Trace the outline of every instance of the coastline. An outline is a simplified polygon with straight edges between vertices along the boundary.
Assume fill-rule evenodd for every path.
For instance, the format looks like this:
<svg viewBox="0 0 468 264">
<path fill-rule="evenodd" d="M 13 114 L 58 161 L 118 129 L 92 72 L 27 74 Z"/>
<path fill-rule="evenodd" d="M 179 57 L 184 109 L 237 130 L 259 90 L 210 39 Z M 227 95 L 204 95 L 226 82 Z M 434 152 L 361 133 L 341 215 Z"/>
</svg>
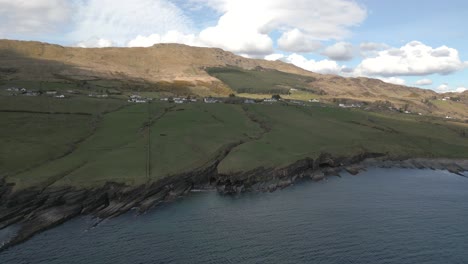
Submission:
<svg viewBox="0 0 468 264">
<path fill-rule="evenodd" d="M 91 215 L 103 219 L 117 217 L 137 207 L 139 213 L 143 213 L 163 202 L 169 202 L 193 190 L 216 189 L 219 194 L 230 195 L 246 192 L 270 192 L 287 187 L 301 180 L 321 181 L 327 177 L 339 176 L 340 172 L 345 171 L 352 175 L 356 175 L 370 167 L 445 170 L 460 176 L 467 177 L 461 173 L 468 170 L 468 159 L 424 158 L 392 158 L 385 154 L 377 153 L 364 153 L 351 157 L 334 157 L 329 154 L 322 154 L 315 160 L 307 158 L 298 161 L 286 167 L 277 169 L 260 168 L 243 173 L 228 175 L 217 174 L 217 166 L 224 156 L 228 154 L 230 150 L 226 150 L 216 159 L 195 171 L 165 178 L 159 181 L 140 186 L 127 186 L 115 183 L 108 183 L 97 189 L 78 189 L 71 187 L 58 188 L 43 190 L 32 188 L 13 192 L 13 186 L 0 179 L 0 229 L 16 224 L 20 226 L 18 233 L 9 241 L 0 246 L 0 252 L 25 241 L 32 237 L 36 234 L 61 224 L 79 215 Z"/>
</svg>

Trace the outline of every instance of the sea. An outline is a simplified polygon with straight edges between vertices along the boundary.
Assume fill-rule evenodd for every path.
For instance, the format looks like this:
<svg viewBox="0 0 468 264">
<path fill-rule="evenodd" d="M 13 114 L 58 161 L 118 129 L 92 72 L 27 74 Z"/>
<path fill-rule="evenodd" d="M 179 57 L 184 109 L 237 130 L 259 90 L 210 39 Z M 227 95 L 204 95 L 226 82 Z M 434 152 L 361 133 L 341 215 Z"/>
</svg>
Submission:
<svg viewBox="0 0 468 264">
<path fill-rule="evenodd" d="M 76 263 L 106 263 L 110 264 L 129 263 L 320 263 L 373 263 L 409 263 L 468 263 L 468 178 L 444 171 L 374 168 L 355 176 L 343 172 L 340 177 L 332 177 L 320 182 L 305 181 L 272 193 L 247 193 L 234 196 L 223 196 L 214 191 L 196 191 L 173 202 L 163 204 L 139 216 L 135 210 L 119 217 L 102 221 L 88 216 L 76 218 L 57 227 L 39 234 L 25 242 L 0 253 L 0 264 L 34 263 L 53 264 Z M 17 231 L 15 226 L 0 231 L 0 239 L 4 239 Z"/>
</svg>

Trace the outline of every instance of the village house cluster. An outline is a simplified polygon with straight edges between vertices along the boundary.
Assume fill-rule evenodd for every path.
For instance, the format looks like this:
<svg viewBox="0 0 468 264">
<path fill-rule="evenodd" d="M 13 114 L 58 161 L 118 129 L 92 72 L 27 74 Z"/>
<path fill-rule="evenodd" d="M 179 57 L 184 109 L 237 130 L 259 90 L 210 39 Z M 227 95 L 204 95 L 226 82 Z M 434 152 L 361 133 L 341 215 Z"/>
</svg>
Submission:
<svg viewBox="0 0 468 264">
<path fill-rule="evenodd" d="M 268 99 L 264 99 L 238 98 L 232 99 L 234 98 L 226 98 L 210 97 L 207 97 L 203 98 L 202 102 L 207 104 L 224 103 L 242 103 L 246 104 L 267 103 L 274 103 L 279 102 L 277 101 L 279 100 L 270 98 Z M 198 99 L 191 97 L 165 97 L 160 99 L 160 101 L 179 104 L 190 103 L 194 103 L 198 102 Z"/>
<path fill-rule="evenodd" d="M 11 87 L 4 89 L 9 92 L 13 92 L 9 95 L 15 96 L 19 95 L 28 96 L 39 96 L 44 95 L 57 98 L 65 98 L 65 96 L 64 94 L 60 94 L 55 90 L 40 91 L 36 90 L 29 90 L 25 88 Z"/>
<path fill-rule="evenodd" d="M 339 107 L 344 108 L 360 108 L 364 105 L 357 103 L 349 104 L 345 104 L 341 103 L 340 102 Z"/>
<path fill-rule="evenodd" d="M 193 103 L 198 101 L 197 99 L 189 97 L 178 97 L 172 98 L 168 97 L 165 97 L 160 99 L 160 101 L 162 101 L 179 104 L 188 103 Z"/>
<path fill-rule="evenodd" d="M 143 98 L 143 97 L 139 95 L 134 94 L 129 96 L 128 102 L 133 103 L 146 103 L 152 100 L 152 98 Z"/>
<path fill-rule="evenodd" d="M 88 94 L 89 97 L 100 98 L 107 98 L 110 96 L 107 94 Z"/>
</svg>

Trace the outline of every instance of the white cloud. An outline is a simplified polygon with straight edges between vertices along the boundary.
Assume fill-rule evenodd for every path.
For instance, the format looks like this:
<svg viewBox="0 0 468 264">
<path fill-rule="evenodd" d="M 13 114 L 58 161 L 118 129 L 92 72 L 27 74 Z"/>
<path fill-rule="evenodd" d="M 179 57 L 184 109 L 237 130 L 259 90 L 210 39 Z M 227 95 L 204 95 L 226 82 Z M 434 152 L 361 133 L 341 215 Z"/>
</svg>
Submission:
<svg viewBox="0 0 468 264">
<path fill-rule="evenodd" d="M 399 85 L 405 85 L 406 83 L 406 81 L 404 79 L 396 77 L 381 77 L 377 78 L 387 83 L 389 83 Z"/>
<path fill-rule="evenodd" d="M 299 30 L 300 29 L 295 28 L 295 29 L 285 32 L 283 34 L 278 40 L 278 45 L 279 49 L 290 52 L 308 53 L 319 49 L 322 46 L 320 42 L 311 38 Z"/>
<path fill-rule="evenodd" d="M 345 0 L 318 0 L 314 1 L 298 0 L 285 1 L 281 0 L 259 0 L 255 1 L 241 0 L 191 0 L 191 4 L 196 3 L 216 10 L 221 15 L 216 25 L 204 29 L 190 41 L 198 45 L 222 48 L 240 54 L 247 54 L 254 57 L 263 56 L 273 53 L 275 41 L 268 35 L 274 31 L 282 33 L 278 41 L 278 47 L 284 51 L 295 52 L 310 52 L 321 47 L 319 40 L 339 39 L 350 35 L 349 28 L 357 25 L 365 19 L 367 14 L 366 10 L 354 2 Z M 136 42 L 147 43 L 161 42 L 165 31 L 143 34 L 139 34 L 138 40 L 132 37 L 132 44 Z M 94 35 L 109 38 L 101 34 L 94 33 Z M 182 30 L 174 29 L 180 32 L 187 32 Z M 156 2 L 165 2 L 160 0 Z M 142 30 L 134 30 L 138 32 Z"/>
<path fill-rule="evenodd" d="M 444 84 L 439 85 L 436 89 L 437 92 L 442 93 L 452 92 L 461 93 L 468 90 L 467 88 L 461 86 L 456 88 L 451 88 L 448 83 L 444 83 Z"/>
<path fill-rule="evenodd" d="M 52 32 L 60 29 L 60 26 L 69 21 L 71 10 L 71 5 L 69 1 L 53 0 L 30 0 L 26 1 L 10 0 L 0 0 L 0 35 L 8 36 L 12 36 L 24 34 L 33 35 Z"/>
<path fill-rule="evenodd" d="M 211 46 L 216 46 L 239 53 L 262 54 L 270 54 L 273 49 L 273 41 L 268 34 L 275 30 L 282 33 L 287 32 L 282 38 L 281 46 L 289 50 L 296 50 L 302 41 L 337 39 L 343 38 L 350 35 L 349 28 L 360 24 L 366 17 L 367 11 L 353 1 L 341 0 L 317 0 L 313 1 L 299 0 L 258 0 L 254 1 L 248 0 L 191 0 L 213 8 L 223 14 L 216 25 L 203 30 L 200 34 L 201 40 Z M 287 36 L 292 33 L 296 33 L 295 39 Z M 304 35 L 299 37 L 294 28 Z"/>
<path fill-rule="evenodd" d="M 94 36 L 105 39 L 111 40 L 119 45 L 123 45 L 139 35 L 144 36 L 148 36 L 152 34 L 164 34 L 172 30 L 183 32 L 187 32 L 191 30 L 191 22 L 177 6 L 168 0 L 135 0 L 131 1 L 125 0 L 89 0 L 85 1 L 79 1 L 76 7 L 75 23 L 74 28 L 67 37 L 72 41 L 79 41 L 88 39 Z"/>
<path fill-rule="evenodd" d="M 335 44 L 326 48 L 321 54 L 324 55 L 333 60 L 341 61 L 345 61 L 350 60 L 354 57 L 354 48 L 352 44 L 351 43 L 343 42 L 339 42 Z"/>
<path fill-rule="evenodd" d="M 468 91 L 468 88 L 463 87 L 459 87 L 454 91 L 460 93 L 467 91 Z"/>
<path fill-rule="evenodd" d="M 210 27 L 202 31 L 199 36 L 201 42 L 206 44 L 208 46 L 217 47 L 237 53 L 242 53 L 256 55 L 265 55 L 273 52 L 273 41 L 267 34 L 263 34 L 258 32 L 252 28 L 249 28 L 248 25 L 243 25 L 246 27 L 238 27 L 235 25 L 221 25 L 223 26 Z"/>
<path fill-rule="evenodd" d="M 286 56 L 282 54 L 271 54 L 264 57 L 265 60 L 274 61 L 282 59 Z"/>
<path fill-rule="evenodd" d="M 317 61 L 313 60 L 309 60 L 303 56 L 296 54 L 291 54 L 291 55 L 285 58 L 285 61 L 307 70 L 318 73 L 327 74 L 336 74 L 340 73 L 343 67 L 339 66 L 336 61 L 326 60 Z"/>
<path fill-rule="evenodd" d="M 399 75 L 416 76 L 428 75 L 437 73 L 444 75 L 452 73 L 464 69 L 467 64 L 461 61 L 457 50 L 446 46 L 443 46 L 435 49 L 422 43 L 417 41 L 413 41 L 398 49 L 393 48 L 380 51 L 375 58 L 367 58 L 363 60 L 356 70 L 358 74 L 374 76 L 395 76 Z"/>
<path fill-rule="evenodd" d="M 443 84 L 439 85 L 436 89 L 437 92 L 447 92 L 449 91 L 449 87 L 448 84 L 444 83 L 446 84 Z"/>
<path fill-rule="evenodd" d="M 432 83 L 434 82 L 430 79 L 422 79 L 417 81 L 416 80 L 415 85 L 423 86 L 430 85 L 434 84 Z"/>
<path fill-rule="evenodd" d="M 110 47 L 114 46 L 114 43 L 110 40 L 94 37 L 84 41 L 80 42 L 76 44 L 77 47 L 86 48 L 101 48 Z"/>
<path fill-rule="evenodd" d="M 128 42 L 127 47 L 149 47 L 159 43 L 177 43 L 184 44 L 192 46 L 203 46 L 198 39 L 194 34 L 184 34 L 180 32 L 176 31 L 170 31 L 163 35 L 156 34 L 152 34 L 148 36 L 143 36 L 139 35 L 134 39 Z"/>
</svg>

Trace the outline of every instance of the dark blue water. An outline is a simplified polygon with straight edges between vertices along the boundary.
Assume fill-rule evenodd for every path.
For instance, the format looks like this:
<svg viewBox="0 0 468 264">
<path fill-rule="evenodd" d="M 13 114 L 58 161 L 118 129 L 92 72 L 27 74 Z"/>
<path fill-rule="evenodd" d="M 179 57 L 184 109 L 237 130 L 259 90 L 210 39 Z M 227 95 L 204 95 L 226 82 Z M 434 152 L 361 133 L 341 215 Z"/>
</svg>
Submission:
<svg viewBox="0 0 468 264">
<path fill-rule="evenodd" d="M 95 228 L 90 228 L 95 220 L 88 218 L 75 219 L 59 227 L 38 235 L 25 243 L 0 254 L 0 263 L 113 263 L 325 263 L 468 263 L 468 179 L 442 171 L 384 169 L 374 169 L 355 177 L 344 173 L 342 178 L 335 177 L 319 183 L 305 182 L 275 193 L 241 195 L 237 197 L 223 197 L 213 192 L 195 193 L 174 203 L 164 205 L 144 215 L 136 216 L 132 213 L 102 223 Z"/>
</svg>

